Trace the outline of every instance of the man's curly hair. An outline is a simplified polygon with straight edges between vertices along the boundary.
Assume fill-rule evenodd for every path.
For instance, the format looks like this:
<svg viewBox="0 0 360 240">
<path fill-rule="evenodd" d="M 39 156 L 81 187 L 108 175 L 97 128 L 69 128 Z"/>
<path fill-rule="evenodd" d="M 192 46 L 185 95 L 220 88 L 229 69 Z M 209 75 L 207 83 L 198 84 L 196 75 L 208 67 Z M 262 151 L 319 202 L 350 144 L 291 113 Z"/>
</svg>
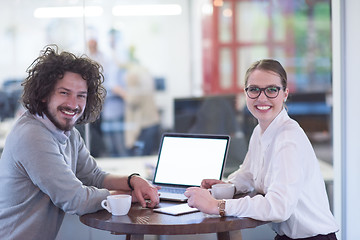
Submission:
<svg viewBox="0 0 360 240">
<path fill-rule="evenodd" d="M 40 56 L 28 67 L 27 71 L 28 75 L 22 84 L 24 88 L 22 99 L 24 107 L 28 109 L 30 113 L 42 116 L 46 111 L 47 107 L 47 103 L 42 100 L 48 99 L 53 92 L 57 81 L 63 78 L 66 72 L 71 72 L 80 74 L 87 83 L 88 90 L 87 95 L 87 100 L 83 115 L 77 121 L 78 124 L 83 123 L 93 122 L 99 117 L 106 94 L 105 88 L 103 87 L 104 77 L 102 73 L 102 66 L 84 55 L 78 57 L 71 53 L 63 51 L 59 54 L 57 45 L 48 45 L 40 52 Z"/>
</svg>

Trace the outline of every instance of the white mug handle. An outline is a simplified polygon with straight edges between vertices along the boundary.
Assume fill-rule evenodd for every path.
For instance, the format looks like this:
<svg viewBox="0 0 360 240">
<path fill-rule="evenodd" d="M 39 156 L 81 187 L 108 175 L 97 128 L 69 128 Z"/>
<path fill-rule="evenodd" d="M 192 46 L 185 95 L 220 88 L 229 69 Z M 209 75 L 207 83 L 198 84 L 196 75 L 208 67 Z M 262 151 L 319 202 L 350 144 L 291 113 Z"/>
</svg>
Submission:
<svg viewBox="0 0 360 240">
<path fill-rule="evenodd" d="M 108 201 L 105 199 L 101 202 L 101 206 L 109 212 L 111 213 L 111 210 L 109 206 L 108 205 Z"/>
<path fill-rule="evenodd" d="M 210 188 L 208 189 L 211 195 L 215 198 L 215 195 L 214 197 L 215 193 L 214 190 Z"/>
</svg>

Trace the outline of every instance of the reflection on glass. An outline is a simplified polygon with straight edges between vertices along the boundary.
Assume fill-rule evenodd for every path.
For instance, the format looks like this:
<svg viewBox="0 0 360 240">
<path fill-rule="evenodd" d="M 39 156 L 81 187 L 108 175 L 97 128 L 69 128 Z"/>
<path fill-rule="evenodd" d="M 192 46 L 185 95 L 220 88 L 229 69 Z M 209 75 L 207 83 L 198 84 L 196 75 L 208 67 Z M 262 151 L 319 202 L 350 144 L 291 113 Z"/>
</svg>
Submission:
<svg viewBox="0 0 360 240">
<path fill-rule="evenodd" d="M 274 41 L 278 41 L 283 42 L 281 41 L 286 41 L 286 25 L 291 23 L 288 22 L 291 21 L 291 16 L 287 16 L 282 13 L 280 6 L 278 9 L 277 7 L 273 9 L 272 20 L 271 18 L 273 29 L 274 29 L 273 32 Z"/>
<path fill-rule="evenodd" d="M 238 24 L 237 27 L 237 40 L 244 42 L 261 42 L 266 41 L 267 37 L 269 24 L 268 11 L 268 7 L 269 3 L 266 1 L 240 1 L 236 3 L 237 19 Z"/>
<path fill-rule="evenodd" d="M 220 52 L 220 84 L 221 88 L 226 89 L 230 88 L 232 83 L 232 75 L 233 71 L 231 61 L 232 63 L 232 56 L 231 49 L 227 48 L 223 48 Z"/>
<path fill-rule="evenodd" d="M 237 53 L 238 61 L 237 59 L 238 65 L 237 67 L 238 71 L 238 75 L 237 84 L 240 88 L 244 88 L 245 79 L 244 79 L 246 71 L 251 64 L 256 61 L 263 58 L 267 58 L 269 55 L 268 49 L 264 46 L 252 46 L 248 47 L 244 47 L 240 49 L 238 49 Z"/>
<path fill-rule="evenodd" d="M 295 58 L 296 76 L 296 84 L 299 91 L 309 91 L 310 88 L 313 91 L 331 91 L 331 55 L 330 26 L 330 7 L 328 3 L 320 2 L 316 4 L 312 3 L 306 6 L 297 6 L 294 13 L 294 25 L 297 29 L 294 33 L 295 43 L 296 48 L 294 48 L 296 59 Z"/>
<path fill-rule="evenodd" d="M 57 43 L 61 49 L 80 54 L 90 54 L 87 44 L 90 39 L 96 40 L 99 49 L 110 63 L 103 63 L 106 75 L 116 66 L 118 76 L 126 73 L 125 66 L 129 61 L 131 49 L 136 49 L 137 63 L 146 68 L 155 86 L 154 95 L 156 108 L 159 115 L 160 131 L 172 131 L 174 127 L 173 101 L 176 97 L 225 93 L 237 94 L 242 91 L 245 71 L 251 63 L 261 58 L 277 58 L 287 69 L 291 92 L 326 92 L 331 89 L 330 1 L 294 1 L 280 0 L 266 1 L 194 0 L 190 1 L 176 0 L 147 1 L 135 0 L 127 2 L 136 8 L 145 5 L 177 6 L 177 15 L 169 15 L 145 16 L 149 14 L 132 13 L 125 17 L 113 12 L 114 7 L 119 7 L 124 1 L 113 0 L 101 1 L 95 0 L 55 1 L 50 4 L 40 0 L 29 1 L 25 0 L 16 1 L 0 1 L 0 9 L 8 9 L 0 14 L 0 50 L 2 54 L 0 61 L 0 82 L 2 91 L 19 90 L 19 83 L 24 78 L 26 69 L 47 43 Z M 81 9 L 71 17 L 65 18 L 51 13 L 51 18 L 34 18 L 34 11 L 46 7 L 77 7 Z M 101 130 L 101 122 L 96 122 L 90 129 L 97 129 L 100 140 L 108 133 Z M 84 10 L 96 7 L 97 11 L 90 16 Z M 124 131 L 124 123 L 115 126 Z M 99 156 L 110 156 L 110 153 L 98 153 Z M 108 77 L 106 83 L 110 85 L 112 81 Z M 142 147 L 141 142 L 137 142 L 135 146 Z"/>
<path fill-rule="evenodd" d="M 232 22 L 233 14 L 231 8 L 231 3 L 227 2 L 224 2 L 222 6 L 222 7 L 219 8 L 219 33 L 219 38 L 221 42 L 230 42 L 232 38 Z"/>
</svg>

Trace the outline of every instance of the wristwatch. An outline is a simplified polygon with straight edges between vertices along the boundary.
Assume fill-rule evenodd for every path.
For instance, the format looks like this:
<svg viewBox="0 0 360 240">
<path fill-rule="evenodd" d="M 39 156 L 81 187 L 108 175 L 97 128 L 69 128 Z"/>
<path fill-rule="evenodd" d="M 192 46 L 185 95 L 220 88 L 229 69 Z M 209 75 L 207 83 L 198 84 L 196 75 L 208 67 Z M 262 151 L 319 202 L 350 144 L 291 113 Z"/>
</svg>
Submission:
<svg viewBox="0 0 360 240">
<path fill-rule="evenodd" d="M 132 177 L 135 176 L 140 176 L 140 174 L 136 173 L 132 173 L 132 174 L 128 176 L 127 181 L 127 183 L 130 189 L 133 191 L 134 189 L 130 182 Z"/>
<path fill-rule="evenodd" d="M 225 216 L 225 207 L 226 201 L 224 200 L 220 200 L 218 203 L 219 214 L 221 217 Z"/>
</svg>

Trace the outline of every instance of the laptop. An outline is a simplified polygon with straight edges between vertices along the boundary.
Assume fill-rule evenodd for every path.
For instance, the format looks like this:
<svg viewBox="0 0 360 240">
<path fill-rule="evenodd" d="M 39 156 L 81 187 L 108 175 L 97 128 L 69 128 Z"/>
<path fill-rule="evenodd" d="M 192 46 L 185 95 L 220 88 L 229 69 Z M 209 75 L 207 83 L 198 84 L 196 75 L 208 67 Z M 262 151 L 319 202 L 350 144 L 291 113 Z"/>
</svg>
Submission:
<svg viewBox="0 0 360 240">
<path fill-rule="evenodd" d="M 230 140 L 230 136 L 225 135 L 191 134 L 173 133 L 166 133 L 162 136 L 159 150 L 158 157 L 153 179 L 153 184 L 162 187 L 159 191 L 161 200 L 167 200 L 185 202 L 188 200 L 184 194 L 188 187 L 199 187 L 203 179 L 221 179 L 224 168 Z"/>
</svg>

